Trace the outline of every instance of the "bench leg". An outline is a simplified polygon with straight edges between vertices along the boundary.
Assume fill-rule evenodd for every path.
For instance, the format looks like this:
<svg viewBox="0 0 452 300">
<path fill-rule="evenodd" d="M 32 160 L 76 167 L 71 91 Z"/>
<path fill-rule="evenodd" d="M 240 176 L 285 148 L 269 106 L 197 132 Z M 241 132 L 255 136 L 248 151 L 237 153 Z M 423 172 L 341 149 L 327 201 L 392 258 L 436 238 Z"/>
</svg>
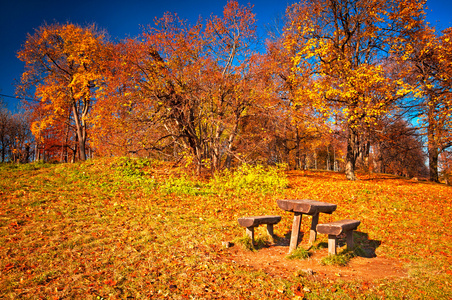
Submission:
<svg viewBox="0 0 452 300">
<path fill-rule="evenodd" d="M 351 250 L 352 249 L 354 248 L 353 234 L 353 230 L 351 230 L 346 232 L 346 240 L 347 248 Z"/>
<path fill-rule="evenodd" d="M 316 239 L 317 234 L 316 227 L 318 223 L 319 217 L 319 213 L 316 214 L 312 216 L 312 220 L 310 232 L 310 236 L 309 241 L 310 243 L 314 243 Z"/>
<path fill-rule="evenodd" d="M 254 243 L 254 227 L 247 227 L 246 230 L 246 234 L 248 235 L 252 242 L 253 245 Z"/>
<path fill-rule="evenodd" d="M 336 249 L 336 235 L 328 235 L 328 254 L 331 255 L 335 255 L 337 254 Z"/>
<path fill-rule="evenodd" d="M 267 231 L 269 235 L 273 238 L 274 238 L 273 224 L 267 224 Z"/>
<path fill-rule="evenodd" d="M 294 214 L 294 218 L 293 223 L 291 236 L 289 249 L 289 253 L 296 249 L 297 248 L 300 230 L 302 215 L 302 213 L 296 212 Z"/>
</svg>

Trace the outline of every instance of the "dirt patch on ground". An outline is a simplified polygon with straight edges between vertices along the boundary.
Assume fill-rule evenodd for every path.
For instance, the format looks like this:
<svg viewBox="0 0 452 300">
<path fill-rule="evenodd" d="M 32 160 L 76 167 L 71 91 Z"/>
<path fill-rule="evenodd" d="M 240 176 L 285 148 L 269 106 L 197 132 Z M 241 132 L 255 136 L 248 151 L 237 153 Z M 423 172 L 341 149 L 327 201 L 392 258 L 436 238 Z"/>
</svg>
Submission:
<svg viewBox="0 0 452 300">
<path fill-rule="evenodd" d="M 326 248 L 313 251 L 311 256 L 307 259 L 300 259 L 290 260 L 286 258 L 289 247 L 283 241 L 258 250 L 254 252 L 245 249 L 239 245 L 233 246 L 230 250 L 231 255 L 229 259 L 238 264 L 265 271 L 267 273 L 282 276 L 287 276 L 301 271 L 314 278 L 320 280 L 326 279 L 331 280 L 339 280 L 352 281 L 357 280 L 370 281 L 392 277 L 404 277 L 408 276 L 407 270 L 403 266 L 403 262 L 391 259 L 376 256 L 374 257 L 365 257 L 357 256 L 351 259 L 347 266 L 337 266 L 321 265 L 321 260 L 328 255 L 328 249 Z M 308 248 L 308 245 L 302 245 L 298 246 Z"/>
</svg>

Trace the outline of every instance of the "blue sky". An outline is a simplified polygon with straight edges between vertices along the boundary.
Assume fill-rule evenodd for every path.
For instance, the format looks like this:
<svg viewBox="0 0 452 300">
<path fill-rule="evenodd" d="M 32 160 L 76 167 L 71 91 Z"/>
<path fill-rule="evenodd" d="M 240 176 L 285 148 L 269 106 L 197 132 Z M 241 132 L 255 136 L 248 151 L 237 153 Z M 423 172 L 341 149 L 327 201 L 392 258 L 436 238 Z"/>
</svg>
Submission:
<svg viewBox="0 0 452 300">
<path fill-rule="evenodd" d="M 133 0 L 93 0 L 89 1 L 43 0 L 37 1 L 15 0 L 0 0 L 0 10 L 2 14 L 0 21 L 0 94 L 14 96 L 14 86 L 15 80 L 19 80 L 23 69 L 23 63 L 16 58 L 16 53 L 24 42 L 28 33 L 32 33 L 45 22 L 50 23 L 56 21 L 60 23 L 72 22 L 81 25 L 96 23 L 100 29 L 104 29 L 109 33 L 112 39 L 121 39 L 129 36 L 134 37 L 141 33 L 141 25 L 153 24 L 154 17 L 160 17 L 167 11 L 174 12 L 193 23 L 201 16 L 208 18 L 211 14 L 220 15 L 227 1 L 207 0 L 158 0 L 139 1 Z M 258 25 L 261 30 L 279 15 L 283 14 L 288 4 L 297 2 L 293 0 L 238 0 L 242 5 L 249 3 L 254 4 L 254 12 L 258 21 Z M 443 29 L 452 26 L 452 0 L 427 0 L 427 20 L 439 29 Z M 11 111 L 17 111 L 19 100 L 12 98 L 1 96 Z"/>
</svg>

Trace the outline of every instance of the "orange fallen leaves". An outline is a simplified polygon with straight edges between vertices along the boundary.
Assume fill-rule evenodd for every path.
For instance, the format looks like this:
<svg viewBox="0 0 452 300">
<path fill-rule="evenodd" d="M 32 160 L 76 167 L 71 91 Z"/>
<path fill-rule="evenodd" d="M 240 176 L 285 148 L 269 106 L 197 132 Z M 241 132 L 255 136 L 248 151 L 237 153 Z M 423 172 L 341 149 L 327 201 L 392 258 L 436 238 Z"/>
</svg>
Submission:
<svg viewBox="0 0 452 300">
<path fill-rule="evenodd" d="M 272 195 L 245 193 L 241 195 L 177 195 L 160 193 L 158 185 L 151 191 L 140 181 L 125 184 L 125 179 L 115 174 L 106 160 L 96 160 L 74 165 L 54 165 L 36 170 L 22 171 L 0 168 L 0 188 L 8 187 L 11 197 L 2 194 L 0 205 L 1 232 L 0 261 L 0 297 L 16 297 L 20 292 L 25 297 L 62 297 L 83 298 L 83 296 L 120 298 L 133 297 L 137 299 L 175 297 L 270 299 L 300 297 L 309 299 L 315 295 L 362 297 L 395 293 L 400 289 L 407 293 L 425 291 L 441 298 L 441 293 L 450 291 L 451 287 L 442 283 L 452 272 L 450 265 L 452 252 L 451 237 L 446 226 L 451 222 L 450 209 L 452 200 L 448 196 L 452 187 L 424 182 L 413 182 L 391 176 L 361 176 L 362 180 L 355 182 L 343 180 L 343 175 L 331 172 L 295 171 L 288 172 L 290 187 Z M 339 208 L 331 215 L 320 215 L 320 222 L 349 218 L 358 219 L 362 221 L 356 236 L 356 243 L 364 248 L 373 248 L 377 256 L 392 257 L 413 271 L 422 270 L 421 275 L 415 275 L 411 278 L 387 280 L 388 284 L 381 287 L 373 282 L 359 282 L 343 283 L 315 280 L 291 274 L 276 275 L 248 266 L 239 264 L 231 259 L 231 249 L 222 247 L 222 241 L 232 241 L 245 233 L 237 223 L 238 216 L 257 214 L 282 215 L 282 220 L 275 228 L 275 235 L 282 237 L 291 230 L 292 215 L 282 211 L 276 206 L 276 199 L 281 198 L 308 198 L 337 204 Z M 310 218 L 303 217 L 303 230 L 309 227 Z M 429 286 L 423 286 L 423 273 L 429 276 Z M 26 193 L 17 193 L 25 186 L 34 186 Z M 90 187 L 80 191 L 80 183 Z M 85 178 L 78 177 L 81 171 L 86 173 Z M 30 181 L 47 183 L 40 186 Z M 266 230 L 261 226 L 262 232 L 256 229 L 258 235 Z"/>
</svg>

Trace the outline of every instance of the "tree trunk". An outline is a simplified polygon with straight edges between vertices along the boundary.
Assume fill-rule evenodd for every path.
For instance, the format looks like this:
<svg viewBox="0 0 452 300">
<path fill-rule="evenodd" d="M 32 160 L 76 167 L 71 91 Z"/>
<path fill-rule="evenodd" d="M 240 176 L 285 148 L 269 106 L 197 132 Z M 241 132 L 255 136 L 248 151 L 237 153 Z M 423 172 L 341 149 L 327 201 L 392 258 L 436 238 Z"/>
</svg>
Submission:
<svg viewBox="0 0 452 300">
<path fill-rule="evenodd" d="M 439 154 L 438 153 L 438 149 L 435 144 L 435 143 L 430 141 L 430 137 L 429 139 L 428 145 L 429 163 L 429 170 L 430 180 L 434 182 L 439 182 L 438 163 L 438 158 Z"/>
<path fill-rule="evenodd" d="M 364 143 L 363 144 L 363 148 L 364 148 L 361 154 L 362 162 L 364 168 L 369 169 L 370 169 L 369 163 L 370 147 L 370 141 L 368 140 Z"/>
<path fill-rule="evenodd" d="M 327 155 L 326 166 L 326 170 L 329 171 L 330 171 L 330 156 L 329 145 L 327 145 Z"/>
<path fill-rule="evenodd" d="M 39 162 L 41 159 L 40 153 L 39 144 L 40 143 L 36 142 L 35 147 L 35 162 Z"/>
<path fill-rule="evenodd" d="M 74 101 L 72 106 L 73 110 L 74 117 L 76 129 L 77 139 L 78 137 L 79 148 L 80 160 L 84 161 L 86 158 L 85 146 L 86 142 L 86 129 L 83 123 L 83 120 L 80 120 L 75 101 Z"/>
<path fill-rule="evenodd" d="M 227 150 L 227 155 L 225 165 L 226 168 L 231 168 L 233 158 L 234 144 L 235 139 L 238 133 L 239 125 L 240 114 L 236 114 L 236 119 L 233 130 L 232 131 L 228 139 Z"/>
<path fill-rule="evenodd" d="M 1 157 L 2 155 L 1 160 L 2 163 L 5 162 L 6 152 L 6 150 L 4 146 L 2 146 L 2 154 Z"/>
<path fill-rule="evenodd" d="M 357 179 L 355 174 L 356 154 L 356 150 L 358 142 L 358 136 L 354 129 L 349 127 L 348 131 L 347 148 L 346 161 L 345 170 L 346 178 L 349 180 L 355 180 Z"/>
<path fill-rule="evenodd" d="M 428 144 L 429 168 L 430 180 L 434 182 L 439 182 L 438 165 L 438 158 L 439 154 L 438 147 L 437 143 L 435 139 L 435 129 L 434 110 L 433 106 L 429 106 L 428 117 L 428 126 L 427 130 Z"/>
<path fill-rule="evenodd" d="M 221 127 L 221 125 L 217 125 L 217 126 L 213 140 L 211 152 L 212 153 L 211 162 L 211 172 L 213 173 L 221 168 L 221 136 L 223 132 L 223 130 Z"/>
<path fill-rule="evenodd" d="M 315 149 L 314 154 L 314 166 L 316 171 L 318 169 L 318 165 L 317 162 L 318 164 L 317 157 L 317 152 Z"/>
</svg>

